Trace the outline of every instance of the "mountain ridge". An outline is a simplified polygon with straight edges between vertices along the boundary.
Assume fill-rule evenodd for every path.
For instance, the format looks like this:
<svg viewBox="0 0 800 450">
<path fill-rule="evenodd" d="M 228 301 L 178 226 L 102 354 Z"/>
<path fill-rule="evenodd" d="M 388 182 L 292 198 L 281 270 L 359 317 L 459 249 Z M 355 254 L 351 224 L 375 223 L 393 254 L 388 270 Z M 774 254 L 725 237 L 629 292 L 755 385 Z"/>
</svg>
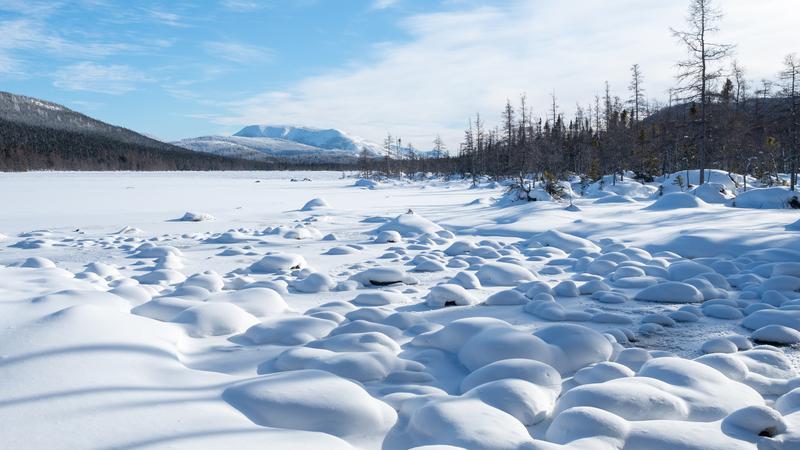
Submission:
<svg viewBox="0 0 800 450">
<path fill-rule="evenodd" d="M 131 130 L 103 122 L 59 104 L 37 98 L 0 91 L 0 171 L 57 170 L 228 170 L 267 169 L 275 167 L 275 161 L 267 160 L 253 161 L 208 154 L 202 154 L 153 139 Z"/>
<path fill-rule="evenodd" d="M 385 149 L 381 145 L 353 135 L 339 129 L 315 127 L 303 125 L 269 124 L 256 124 L 245 126 L 231 136 L 211 135 L 174 141 L 172 144 L 196 151 L 233 156 L 249 159 L 258 160 L 266 157 L 302 159 L 312 158 L 322 161 L 352 161 L 362 157 L 366 153 L 367 157 L 374 158 L 385 156 Z M 412 150 L 405 147 L 398 148 L 395 144 L 392 151 L 406 157 Z M 430 152 L 418 152 L 422 157 Z"/>
</svg>

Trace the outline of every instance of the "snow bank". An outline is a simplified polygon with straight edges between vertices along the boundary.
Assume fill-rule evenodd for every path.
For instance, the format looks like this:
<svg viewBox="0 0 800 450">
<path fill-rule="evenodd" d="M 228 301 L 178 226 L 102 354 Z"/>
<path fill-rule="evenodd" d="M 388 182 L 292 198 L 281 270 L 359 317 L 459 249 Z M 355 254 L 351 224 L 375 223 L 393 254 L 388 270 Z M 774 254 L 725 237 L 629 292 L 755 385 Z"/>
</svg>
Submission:
<svg viewBox="0 0 800 450">
<path fill-rule="evenodd" d="M 740 193 L 733 201 L 733 206 L 741 208 L 770 209 L 782 209 L 790 207 L 790 201 L 798 205 L 798 193 L 789 191 L 787 188 L 777 187 L 759 188 L 749 189 L 745 192 Z"/>
</svg>

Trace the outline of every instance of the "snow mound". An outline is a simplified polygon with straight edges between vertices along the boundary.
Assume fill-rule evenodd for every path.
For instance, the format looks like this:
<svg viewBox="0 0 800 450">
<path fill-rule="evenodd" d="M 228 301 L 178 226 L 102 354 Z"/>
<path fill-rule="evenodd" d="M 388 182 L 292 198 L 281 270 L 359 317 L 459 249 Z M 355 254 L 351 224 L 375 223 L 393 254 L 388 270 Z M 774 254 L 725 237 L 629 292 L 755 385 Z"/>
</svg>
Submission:
<svg viewBox="0 0 800 450">
<path fill-rule="evenodd" d="M 583 249 L 594 252 L 598 251 L 601 249 L 589 240 L 555 230 L 550 230 L 537 234 L 531 237 L 527 242 L 528 248 L 534 244 L 538 244 L 542 247 L 550 247 L 557 248 L 566 252 L 570 253 L 578 249 Z"/>
<path fill-rule="evenodd" d="M 208 297 L 207 302 L 226 302 L 234 304 L 251 314 L 259 318 L 272 316 L 289 311 L 288 305 L 278 292 L 272 289 L 263 287 L 254 287 L 235 291 L 224 291 Z"/>
<path fill-rule="evenodd" d="M 750 189 L 740 194 L 734 199 L 733 206 L 743 208 L 766 209 L 782 209 L 789 208 L 791 203 L 798 204 L 798 194 L 781 187 L 773 187 L 769 188 L 760 188 Z"/>
<path fill-rule="evenodd" d="M 634 298 L 639 301 L 665 303 L 697 303 L 702 302 L 704 298 L 702 293 L 695 287 L 686 283 L 671 281 L 651 286 L 640 291 Z"/>
<path fill-rule="evenodd" d="M 233 244 L 238 243 L 247 242 L 252 240 L 252 238 L 238 231 L 228 231 L 212 237 L 208 238 L 203 242 L 210 244 Z"/>
<path fill-rule="evenodd" d="M 635 377 L 620 378 L 601 383 L 578 386 L 566 392 L 557 402 L 555 415 L 574 407 L 590 407 L 599 408 L 631 421 L 654 420 L 674 420 L 707 421 L 720 420 L 740 408 L 753 405 L 764 406 L 764 401 L 758 393 L 751 388 L 728 378 L 717 370 L 698 362 L 672 357 L 652 359 L 645 363 Z"/>
<path fill-rule="evenodd" d="M 187 331 L 190 336 L 197 338 L 211 336 L 226 335 L 241 332 L 259 321 L 256 318 L 239 307 L 230 303 L 203 303 L 203 304 L 191 307 L 183 311 L 174 318 L 173 322 L 187 325 Z"/>
<path fill-rule="evenodd" d="M 645 208 L 645 210 L 658 211 L 664 211 L 689 208 L 700 208 L 708 205 L 708 204 L 696 196 L 682 192 L 674 192 L 662 196 L 651 205 Z"/>
<path fill-rule="evenodd" d="M 436 309 L 452 306 L 466 306 L 475 304 L 479 301 L 468 293 L 465 288 L 460 285 L 450 284 L 444 284 L 432 287 L 426 297 L 426 305 L 431 308 Z"/>
<path fill-rule="evenodd" d="M 561 392 L 561 374 L 551 366 L 541 362 L 529 359 L 505 359 L 487 365 L 476 370 L 465 377 L 460 384 L 460 391 L 464 393 L 476 387 L 493 381 L 510 378 L 523 380 L 554 392 L 556 396 Z"/>
<path fill-rule="evenodd" d="M 307 201 L 301 209 L 301 211 L 312 211 L 318 209 L 330 208 L 329 203 L 325 199 L 321 198 L 314 198 L 314 199 Z"/>
<path fill-rule="evenodd" d="M 378 227 L 374 232 L 379 233 L 385 231 L 396 231 L 402 236 L 408 238 L 419 236 L 428 233 L 434 234 L 444 229 L 437 224 L 417 214 L 410 209 L 407 213 L 402 214 Z"/>
<path fill-rule="evenodd" d="M 514 264 L 499 262 L 493 262 L 481 266 L 476 273 L 477 277 L 483 285 L 494 286 L 515 286 L 523 282 L 536 280 L 536 275 L 528 269 Z"/>
<path fill-rule="evenodd" d="M 302 269 L 308 266 L 304 257 L 300 255 L 287 253 L 273 253 L 265 256 L 259 261 L 250 266 L 250 271 L 254 273 L 275 273 Z"/>
<path fill-rule="evenodd" d="M 320 370 L 300 370 L 289 372 L 270 374 L 232 385 L 223 391 L 222 398 L 258 425 L 271 427 L 323 432 L 358 442 L 367 435 L 383 435 L 396 421 L 396 413 L 386 404 L 373 398 L 358 384 Z"/>
<path fill-rule="evenodd" d="M 528 302 L 528 298 L 520 291 L 512 289 L 500 291 L 495 293 L 486 298 L 483 304 L 490 306 L 506 306 L 521 305 Z"/>
<path fill-rule="evenodd" d="M 595 204 L 615 204 L 632 203 L 636 203 L 636 200 L 626 195 L 609 195 L 604 197 L 601 197 L 593 202 Z"/>
<path fill-rule="evenodd" d="M 746 317 L 741 323 L 743 327 L 752 330 L 757 330 L 770 325 L 780 325 L 800 332 L 800 310 L 781 310 L 765 309 L 754 312 Z"/>
<path fill-rule="evenodd" d="M 714 204 L 726 204 L 736 196 L 731 191 L 726 188 L 724 184 L 718 183 L 705 183 L 697 187 L 689 192 L 707 203 Z"/>
<path fill-rule="evenodd" d="M 322 348 L 314 348 L 310 342 L 307 347 L 294 347 L 283 352 L 274 360 L 274 367 L 282 371 L 291 371 L 303 369 L 316 369 L 361 382 L 384 380 L 389 374 L 399 371 L 404 371 L 410 368 L 420 371 L 423 365 L 398 358 L 395 354 L 387 350 L 377 351 L 362 351 L 357 348 L 347 351 L 340 349 L 334 351 Z M 356 321 L 340 327 L 353 333 L 344 332 L 340 335 L 354 335 L 358 337 L 375 330 L 393 328 L 363 321 Z M 399 330 L 395 329 L 398 333 L 392 333 L 399 337 Z M 340 336 L 332 333 L 331 336 Z"/>
<path fill-rule="evenodd" d="M 386 286 L 398 284 L 407 284 L 411 285 L 418 284 L 418 280 L 413 277 L 407 275 L 399 269 L 387 267 L 378 267 L 365 270 L 350 277 L 350 279 L 355 281 L 366 287 L 377 286 Z"/>
<path fill-rule="evenodd" d="M 372 292 L 360 294 L 351 301 L 354 305 L 365 306 L 383 306 L 395 304 L 401 305 L 411 303 L 410 299 L 401 293 L 388 291 L 380 291 L 378 292 Z"/>
<path fill-rule="evenodd" d="M 380 232 L 375 239 L 375 243 L 402 243 L 403 241 L 402 237 L 401 237 L 400 233 L 394 230 L 386 230 Z"/>
<path fill-rule="evenodd" d="M 461 286 L 466 289 L 479 289 L 482 287 L 478 278 L 473 274 L 469 272 L 459 272 L 450 280 L 448 284 L 456 284 Z"/>
<path fill-rule="evenodd" d="M 301 293 L 317 293 L 330 291 L 336 287 L 336 283 L 329 275 L 319 272 L 314 272 L 303 278 L 290 283 L 292 288 Z"/>
<path fill-rule="evenodd" d="M 333 329 L 337 327 L 339 323 L 329 320 L 306 316 L 284 317 L 268 319 L 247 329 L 242 336 L 254 344 L 261 345 L 265 344 L 284 345 L 302 345 L 328 335 Z"/>
<path fill-rule="evenodd" d="M 22 262 L 19 267 L 28 268 L 47 269 L 56 268 L 56 265 L 50 260 L 46 258 L 40 257 L 29 257 Z"/>
<path fill-rule="evenodd" d="M 199 222 L 215 220 L 213 216 L 209 214 L 200 212 L 186 212 L 182 217 L 178 219 L 178 221 L 191 222 Z"/>
<path fill-rule="evenodd" d="M 773 324 L 762 327 L 756 330 L 752 334 L 752 338 L 755 342 L 762 343 L 780 345 L 793 345 L 800 344 L 800 331 L 785 326 Z"/>
<path fill-rule="evenodd" d="M 522 448 L 533 448 L 534 442 L 524 425 L 515 417 L 486 403 L 479 398 L 469 397 L 447 397 L 424 400 L 414 409 L 402 410 L 398 424 L 387 437 L 383 448 L 403 448 L 451 446 L 458 448 L 481 450 L 518 450 Z"/>
<path fill-rule="evenodd" d="M 163 258 L 174 257 L 179 258 L 183 256 L 182 252 L 178 249 L 172 246 L 158 246 L 152 243 L 148 242 L 141 245 L 135 249 L 134 254 L 130 257 L 135 258 L 141 258 L 146 259 Z"/>
<path fill-rule="evenodd" d="M 186 287 L 193 286 L 200 287 L 210 292 L 219 292 L 224 288 L 225 284 L 223 278 L 217 273 L 213 271 L 208 271 L 192 275 L 183 282 L 180 287 Z"/>
<path fill-rule="evenodd" d="M 142 284 L 155 285 L 173 285 L 184 282 L 186 278 L 183 274 L 175 270 L 167 269 L 157 269 L 145 274 L 133 277 L 137 281 Z"/>
<path fill-rule="evenodd" d="M 367 179 L 358 179 L 352 186 L 364 188 L 372 190 L 377 188 L 379 187 L 379 183 L 375 181 Z"/>
<path fill-rule="evenodd" d="M 93 262 L 86 265 L 83 272 L 89 273 L 93 273 L 103 278 L 108 280 L 115 279 L 121 277 L 121 275 L 118 269 L 112 265 L 107 264 L 99 262 Z"/>
</svg>

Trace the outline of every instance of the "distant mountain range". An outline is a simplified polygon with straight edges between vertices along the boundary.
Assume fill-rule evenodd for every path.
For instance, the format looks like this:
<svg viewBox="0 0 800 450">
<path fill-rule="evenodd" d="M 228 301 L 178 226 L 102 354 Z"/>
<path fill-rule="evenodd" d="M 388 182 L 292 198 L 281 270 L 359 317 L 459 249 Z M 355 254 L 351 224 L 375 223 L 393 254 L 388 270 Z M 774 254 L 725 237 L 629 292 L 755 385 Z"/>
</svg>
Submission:
<svg viewBox="0 0 800 450">
<path fill-rule="evenodd" d="M 352 166 L 365 154 L 370 158 L 382 158 L 386 155 L 383 146 L 348 134 L 339 130 L 301 126 L 257 125 L 247 126 L 232 136 L 205 136 L 168 143 L 134 131 L 105 123 L 55 103 L 35 98 L 0 91 L 0 171 L 55 170 L 231 170 L 309 168 L 339 169 L 344 166 Z M 410 148 L 393 146 L 392 157 L 407 157 L 411 152 Z M 414 151 L 418 156 L 425 156 L 427 152 Z"/>
<path fill-rule="evenodd" d="M 172 144 L 192 150 L 208 153 L 257 160 L 268 158 L 314 159 L 337 160 L 350 160 L 360 157 L 365 150 L 370 158 L 381 154 L 382 150 L 380 145 L 349 135 L 342 131 L 334 129 L 324 129 L 301 126 L 269 125 L 250 125 L 231 136 L 206 136 L 181 140 Z"/>
<path fill-rule="evenodd" d="M 250 125 L 231 136 L 206 136 L 179 140 L 172 144 L 195 151 L 254 160 L 262 160 L 271 158 L 299 160 L 334 161 L 352 161 L 366 153 L 369 158 L 381 157 L 385 155 L 385 149 L 380 145 L 348 134 L 341 130 L 285 125 Z M 393 146 L 393 153 L 407 156 L 410 152 L 409 148 Z M 416 152 L 422 156 L 427 152 Z"/>
<path fill-rule="evenodd" d="M 265 159 L 258 161 L 245 160 L 195 152 L 150 138 L 136 132 L 99 121 L 58 104 L 30 97 L 0 91 L 0 171 L 55 170 L 230 170 L 275 168 L 275 162 Z"/>
</svg>

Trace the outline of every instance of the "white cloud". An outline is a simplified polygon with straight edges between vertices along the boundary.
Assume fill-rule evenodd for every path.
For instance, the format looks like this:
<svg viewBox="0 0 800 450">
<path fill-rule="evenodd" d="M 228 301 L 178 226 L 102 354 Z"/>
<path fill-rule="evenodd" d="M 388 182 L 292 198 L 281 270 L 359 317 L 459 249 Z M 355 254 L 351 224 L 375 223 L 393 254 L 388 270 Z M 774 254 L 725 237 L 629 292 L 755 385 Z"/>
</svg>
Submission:
<svg viewBox="0 0 800 450">
<path fill-rule="evenodd" d="M 438 131 L 452 148 L 459 142 L 468 116 L 479 111 L 492 123 L 498 116 L 506 97 L 515 100 L 525 91 L 536 115 L 546 114 L 549 92 L 555 91 L 562 109 L 572 115 L 577 101 L 586 106 L 608 79 L 615 94 L 626 97 L 630 65 L 638 62 L 644 72 L 648 96 L 665 98 L 667 89 L 674 85 L 675 63 L 685 54 L 668 30 L 683 25 L 688 1 L 644 2 L 638 0 L 598 1 L 517 0 L 501 7 L 476 7 L 465 10 L 412 16 L 400 24 L 412 36 L 407 42 L 383 43 L 361 62 L 302 80 L 284 89 L 289 94 L 257 93 L 227 105 L 228 114 L 218 118 L 216 123 L 230 127 L 259 122 L 286 122 L 339 127 L 373 140 L 380 140 L 388 130 L 421 147 L 427 146 Z M 728 13 L 722 28 L 721 40 L 738 43 L 739 60 L 752 70 L 751 78 L 771 77 L 778 71 L 782 58 L 800 39 L 800 27 L 796 27 L 796 15 L 786 14 L 786 0 L 765 0 L 756 4 L 750 0 L 728 0 L 722 5 Z"/>
<path fill-rule="evenodd" d="M 267 6 L 262 2 L 247 0 L 223 0 L 221 3 L 223 7 L 232 11 L 241 12 L 247 12 L 254 11 L 265 8 Z"/>
<path fill-rule="evenodd" d="M 262 63 L 268 61 L 272 58 L 272 51 L 262 47 L 254 46 L 236 42 L 226 41 L 219 41 L 217 42 L 205 42 L 204 47 L 209 54 L 215 57 L 229 61 L 239 63 Z"/>
<path fill-rule="evenodd" d="M 183 27 L 187 26 L 184 22 L 182 17 L 178 14 L 170 12 L 154 9 L 152 9 L 147 11 L 147 12 L 151 19 L 163 24 L 174 27 Z"/>
<path fill-rule="evenodd" d="M 63 67 L 54 73 L 54 86 L 67 90 L 95 92 L 114 95 L 123 94 L 137 89 L 138 85 L 145 82 L 149 82 L 153 80 L 137 70 L 127 65 L 102 65 L 87 61 Z"/>
<path fill-rule="evenodd" d="M 373 0 L 371 7 L 378 10 L 386 9 L 395 5 L 400 2 L 398 1 L 400 0 Z"/>
<path fill-rule="evenodd" d="M 90 41 L 76 42 L 67 38 L 46 26 L 42 21 L 32 18 L 23 18 L 14 20 L 0 21 L 0 74 L 7 74 L 24 75 L 26 71 L 26 66 L 24 62 L 30 58 L 32 52 L 41 52 L 58 58 L 93 58 L 109 56 L 120 52 L 140 49 L 137 45 L 122 43 L 92 42 Z"/>
</svg>

